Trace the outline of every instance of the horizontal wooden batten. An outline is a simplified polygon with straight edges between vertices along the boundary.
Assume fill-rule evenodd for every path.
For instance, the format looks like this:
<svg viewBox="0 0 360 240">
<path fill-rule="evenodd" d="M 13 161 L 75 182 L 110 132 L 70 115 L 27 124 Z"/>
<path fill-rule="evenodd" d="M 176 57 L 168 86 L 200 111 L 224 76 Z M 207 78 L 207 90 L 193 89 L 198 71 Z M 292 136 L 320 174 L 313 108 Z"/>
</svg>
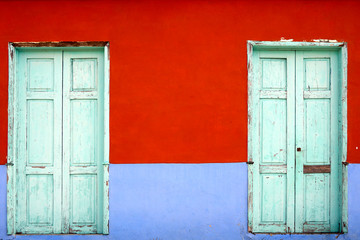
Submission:
<svg viewBox="0 0 360 240">
<path fill-rule="evenodd" d="M 287 165 L 260 165 L 260 173 L 266 173 L 273 174 L 277 173 L 282 174 L 286 174 L 287 172 Z"/>
<path fill-rule="evenodd" d="M 255 49 L 259 49 L 284 50 L 296 50 L 300 49 L 301 50 L 322 49 L 332 49 L 340 48 L 346 46 L 346 43 L 342 42 L 300 42 L 278 41 L 262 41 L 248 40 L 248 45 L 253 48 Z"/>
<path fill-rule="evenodd" d="M 260 98 L 263 99 L 286 99 L 287 97 L 287 91 L 281 91 L 275 90 L 277 91 L 267 90 L 261 90 L 260 93 Z"/>
<path fill-rule="evenodd" d="M 54 174 L 54 167 L 36 166 L 27 166 L 25 171 L 26 175 L 37 174 Z"/>
<path fill-rule="evenodd" d="M 97 166 L 71 166 L 70 169 L 70 174 L 97 174 L 98 170 L 97 171 Z"/>
<path fill-rule="evenodd" d="M 48 226 L 44 225 L 38 226 L 34 225 L 36 226 L 26 227 L 24 228 L 23 232 L 18 232 L 16 233 L 25 234 L 34 234 L 35 231 L 35 233 L 44 234 L 49 234 L 53 233 L 53 226 Z"/>
<path fill-rule="evenodd" d="M 321 98 L 319 99 L 327 98 L 331 98 L 331 91 L 325 90 L 327 91 L 304 91 L 304 97 L 305 99 L 309 98 L 311 99 L 316 98 L 314 99 Z"/>
<path fill-rule="evenodd" d="M 309 222 L 311 223 L 305 223 L 303 229 L 304 227 L 304 231 L 308 233 L 327 233 L 331 231 L 331 228 L 329 223 L 320 222 L 318 223 L 313 223 Z"/>
<path fill-rule="evenodd" d="M 105 41 L 82 41 L 84 42 L 78 41 L 60 41 L 58 42 L 13 42 L 10 44 L 14 47 L 102 47 L 107 46 L 109 42 Z"/>
<path fill-rule="evenodd" d="M 303 173 L 305 174 L 312 173 L 330 173 L 331 171 L 331 165 L 304 165 L 303 169 Z"/>
<path fill-rule="evenodd" d="M 70 92 L 69 95 L 70 99 L 92 99 L 97 100 L 98 96 L 98 93 L 94 91 L 90 91 L 88 92 Z"/>
<path fill-rule="evenodd" d="M 27 92 L 26 97 L 28 99 L 47 99 L 51 100 L 55 98 L 56 94 L 53 92 Z"/>
<path fill-rule="evenodd" d="M 72 225 L 69 230 L 69 233 L 73 234 L 80 233 L 80 234 L 84 232 L 85 231 L 89 233 L 96 234 L 97 232 L 96 225 L 90 224 L 86 224 L 85 226 L 81 225 L 80 226 L 78 225 Z"/>
</svg>

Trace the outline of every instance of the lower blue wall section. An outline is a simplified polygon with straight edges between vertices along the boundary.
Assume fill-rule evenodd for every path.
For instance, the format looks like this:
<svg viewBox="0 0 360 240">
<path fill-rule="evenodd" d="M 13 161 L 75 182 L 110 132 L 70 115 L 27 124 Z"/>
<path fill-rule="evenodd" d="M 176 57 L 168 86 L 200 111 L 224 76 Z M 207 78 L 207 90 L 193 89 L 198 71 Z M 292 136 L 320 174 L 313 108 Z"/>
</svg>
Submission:
<svg viewBox="0 0 360 240">
<path fill-rule="evenodd" d="M 0 166 L 0 240 L 21 239 L 77 239 L 81 240 L 90 239 L 149 240 L 223 240 L 262 239 L 360 239 L 360 165 L 349 164 L 349 233 L 338 236 L 334 234 L 304 235 L 254 235 L 247 232 L 247 165 L 243 163 L 228 163 L 224 164 L 144 164 L 110 165 L 110 235 L 47 235 L 43 236 L 27 235 L 6 236 L 6 166 Z"/>
</svg>

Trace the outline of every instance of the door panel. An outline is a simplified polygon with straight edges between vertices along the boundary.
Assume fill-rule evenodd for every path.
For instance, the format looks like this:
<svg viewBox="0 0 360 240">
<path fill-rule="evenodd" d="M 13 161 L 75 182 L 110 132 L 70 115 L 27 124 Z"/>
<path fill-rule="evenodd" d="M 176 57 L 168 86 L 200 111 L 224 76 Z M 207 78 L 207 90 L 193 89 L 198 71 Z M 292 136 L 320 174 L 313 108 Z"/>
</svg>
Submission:
<svg viewBox="0 0 360 240">
<path fill-rule="evenodd" d="M 103 188 L 102 190 L 103 168 L 102 163 L 103 141 L 99 134 L 104 131 L 103 102 L 103 91 L 104 87 L 103 72 L 103 51 L 95 49 L 90 51 L 64 51 L 64 58 L 63 113 L 64 123 L 63 140 L 64 148 L 63 157 L 64 201 L 63 209 L 70 209 L 70 212 L 66 211 L 63 223 L 63 231 L 71 233 L 102 233 L 102 208 L 94 206 L 102 206 L 103 200 Z"/>
<path fill-rule="evenodd" d="M 339 197 L 340 189 L 339 173 L 340 169 L 339 150 L 339 114 L 338 110 L 340 82 L 338 78 L 338 54 L 334 51 L 296 51 L 296 144 L 301 151 L 296 151 L 296 232 L 340 232 L 340 202 Z"/>
<path fill-rule="evenodd" d="M 330 121 L 330 99 L 304 99 L 304 123 L 305 133 L 304 160 L 304 164 L 310 164 L 314 165 L 321 164 L 329 164 L 330 158 L 330 128 L 331 130 Z"/>
<path fill-rule="evenodd" d="M 287 196 L 286 185 L 287 187 L 286 178 L 286 174 L 261 174 L 261 223 L 271 223 L 286 224 L 286 200 Z"/>
<path fill-rule="evenodd" d="M 54 219 L 53 212 L 54 204 L 54 191 L 53 187 L 54 183 L 52 175 L 28 174 L 26 179 L 27 185 L 26 192 L 27 190 L 27 220 L 29 224 L 34 225 L 51 225 Z"/>
<path fill-rule="evenodd" d="M 324 224 L 329 224 L 329 216 L 330 211 L 329 204 L 330 196 L 329 191 L 330 183 L 329 178 L 329 174 L 306 174 L 304 177 L 305 182 L 304 183 L 304 188 L 306 189 L 304 199 L 305 219 L 305 223 L 317 223 L 321 222 Z"/>
<path fill-rule="evenodd" d="M 61 71 L 62 65 L 62 54 L 58 51 L 50 51 L 33 50 L 29 51 L 19 51 L 18 59 L 17 92 L 16 114 L 18 131 L 17 134 L 17 175 L 16 179 L 18 188 L 16 198 L 17 203 L 16 226 L 16 233 L 60 233 L 61 211 L 61 159 L 62 143 L 61 139 L 62 121 L 62 75 Z"/>
<path fill-rule="evenodd" d="M 28 73 L 27 90 L 30 92 L 43 92 L 53 91 L 54 89 L 54 70 L 55 72 L 54 65 L 54 59 L 52 58 L 28 58 L 27 61 L 27 75 Z"/>
<path fill-rule="evenodd" d="M 286 164 L 286 159 L 287 131 L 287 120 L 286 116 L 287 110 L 287 101 L 283 99 L 279 100 L 267 99 L 260 99 L 261 111 L 261 121 L 262 123 L 260 135 L 261 147 L 262 151 L 261 152 L 261 164 L 279 164 L 281 165 Z"/>
<path fill-rule="evenodd" d="M 256 81 L 252 87 L 254 88 L 254 99 L 253 108 L 254 114 L 251 128 L 253 139 L 253 148 L 257 150 L 253 152 L 254 169 L 253 182 L 253 232 L 287 232 L 293 230 L 294 220 L 294 177 L 294 161 L 287 161 L 293 158 L 294 150 L 294 139 L 287 137 L 294 134 L 294 82 L 295 52 L 287 52 L 260 51 L 262 52 L 254 52 L 255 59 L 254 70 Z"/>
<path fill-rule="evenodd" d="M 262 71 L 262 89 L 269 89 L 286 90 L 287 76 L 287 60 L 282 58 L 263 58 L 261 59 Z"/>
<path fill-rule="evenodd" d="M 71 75 L 72 73 L 71 82 L 71 90 L 74 91 L 93 91 L 97 89 L 97 78 L 96 74 L 98 70 L 97 67 L 97 60 L 96 58 L 90 59 L 92 58 L 74 58 L 72 59 L 71 60 Z"/>
<path fill-rule="evenodd" d="M 305 84 L 305 89 L 309 90 L 330 90 L 330 69 L 329 58 L 319 58 L 313 57 L 315 58 L 308 57 L 310 58 L 303 59 L 304 63 L 304 68 L 305 76 L 304 80 Z"/>
<path fill-rule="evenodd" d="M 71 201 L 70 205 L 71 219 L 71 225 L 90 225 L 96 223 L 96 185 L 97 187 L 96 180 L 96 175 L 86 174 L 87 175 L 79 174 L 71 174 Z"/>
<path fill-rule="evenodd" d="M 47 166 L 53 166 L 54 162 L 54 100 L 47 100 L 31 99 L 27 101 L 27 134 L 26 132 L 27 140 L 27 165 L 40 166 L 46 165 Z"/>
<path fill-rule="evenodd" d="M 71 131 L 71 137 L 70 142 L 71 146 L 70 150 L 71 152 L 70 165 L 74 166 L 78 165 L 82 166 L 87 165 L 96 165 L 97 155 L 96 147 L 97 143 L 96 141 L 97 139 L 97 100 L 83 100 L 74 99 L 70 101 L 70 108 L 71 115 L 70 119 L 71 125 L 70 127 Z"/>
</svg>

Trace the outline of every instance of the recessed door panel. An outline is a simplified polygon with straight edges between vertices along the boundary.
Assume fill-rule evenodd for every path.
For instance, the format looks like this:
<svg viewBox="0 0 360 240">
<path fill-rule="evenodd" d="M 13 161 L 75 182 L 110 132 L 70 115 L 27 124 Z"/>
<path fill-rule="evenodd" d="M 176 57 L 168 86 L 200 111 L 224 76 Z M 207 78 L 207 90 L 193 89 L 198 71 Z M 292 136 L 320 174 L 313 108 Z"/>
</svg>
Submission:
<svg viewBox="0 0 360 240">
<path fill-rule="evenodd" d="M 96 175 L 71 175 L 71 225 L 91 225 L 96 224 L 96 199 L 97 193 L 96 195 L 97 186 Z"/>
<path fill-rule="evenodd" d="M 54 81 L 55 77 L 54 60 L 53 58 L 28 58 L 27 61 L 27 85 L 28 91 L 53 91 L 54 89 Z"/>
<path fill-rule="evenodd" d="M 330 88 L 330 59 L 328 58 L 306 58 L 305 60 L 304 58 L 305 78 L 305 86 L 304 88 L 308 90 L 329 90 Z"/>
<path fill-rule="evenodd" d="M 97 59 L 85 58 L 84 59 L 80 58 L 72 58 L 71 61 L 71 87 L 72 91 L 91 91 L 96 90 L 97 86 Z"/>
<path fill-rule="evenodd" d="M 305 134 L 304 157 L 304 164 L 330 164 L 330 138 L 331 132 L 330 119 L 330 99 L 309 99 L 304 101 Z"/>
<path fill-rule="evenodd" d="M 54 217 L 54 186 L 53 175 L 48 174 L 42 175 L 29 174 L 27 177 L 27 210 L 27 220 L 30 225 L 52 225 Z"/>
<path fill-rule="evenodd" d="M 54 159 L 54 107 L 53 100 L 27 100 L 27 157 L 28 165 L 35 165 L 39 166 L 48 165 L 53 165 Z"/>
<path fill-rule="evenodd" d="M 71 165 L 96 165 L 97 141 L 97 100 L 80 100 L 76 99 L 70 101 L 71 109 Z"/>
<path fill-rule="evenodd" d="M 330 190 L 329 178 L 329 174 L 324 174 L 319 173 L 315 174 L 308 174 L 304 176 L 305 200 L 305 222 L 310 223 L 329 223 L 330 213 L 329 203 L 330 201 L 330 195 L 329 188 Z"/>
<path fill-rule="evenodd" d="M 262 123 L 261 128 L 261 142 L 262 164 L 269 164 L 267 163 L 276 164 L 286 164 L 287 132 L 287 109 L 286 100 L 265 99 L 261 101 L 261 119 Z"/>
<path fill-rule="evenodd" d="M 285 90 L 286 88 L 287 76 L 287 59 L 285 58 L 263 58 L 261 59 L 262 69 L 262 89 L 276 89 L 281 90 L 279 89 Z"/>
<path fill-rule="evenodd" d="M 280 224 L 278 223 L 285 224 L 286 222 L 286 203 L 287 195 L 286 191 L 287 187 L 286 178 L 286 174 L 261 174 L 261 223 L 274 224 Z"/>
</svg>

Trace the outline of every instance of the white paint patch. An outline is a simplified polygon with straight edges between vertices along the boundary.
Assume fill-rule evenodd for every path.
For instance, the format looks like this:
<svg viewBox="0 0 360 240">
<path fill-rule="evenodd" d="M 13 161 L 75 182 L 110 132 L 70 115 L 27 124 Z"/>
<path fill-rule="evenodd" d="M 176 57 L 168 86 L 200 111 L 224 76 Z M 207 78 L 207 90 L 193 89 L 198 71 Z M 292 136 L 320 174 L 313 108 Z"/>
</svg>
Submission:
<svg viewBox="0 0 360 240">
<path fill-rule="evenodd" d="M 337 40 L 327 39 L 314 39 L 311 41 L 318 42 L 324 42 L 333 43 L 337 43 L 338 41 Z"/>
<path fill-rule="evenodd" d="M 292 39 L 286 39 L 283 37 L 281 37 L 280 41 L 285 42 L 291 42 L 294 40 Z"/>
</svg>

